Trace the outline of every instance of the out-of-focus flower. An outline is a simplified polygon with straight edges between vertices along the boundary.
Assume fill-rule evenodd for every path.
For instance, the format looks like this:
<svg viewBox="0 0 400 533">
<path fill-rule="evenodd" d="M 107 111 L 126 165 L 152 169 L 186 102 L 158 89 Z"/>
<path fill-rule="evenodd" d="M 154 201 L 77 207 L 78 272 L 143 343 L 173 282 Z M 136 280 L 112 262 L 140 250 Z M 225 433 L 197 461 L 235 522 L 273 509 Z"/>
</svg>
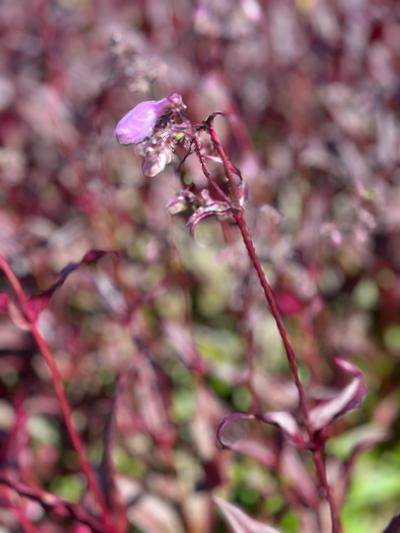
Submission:
<svg viewBox="0 0 400 533">
<path fill-rule="evenodd" d="M 181 96 L 175 93 L 170 96 L 157 101 L 153 100 L 142 102 L 137 105 L 128 112 L 118 123 L 115 130 L 116 137 L 121 144 L 136 144 L 151 136 L 157 124 L 158 120 L 162 117 L 164 113 L 170 109 L 178 109 L 184 107 Z"/>
</svg>

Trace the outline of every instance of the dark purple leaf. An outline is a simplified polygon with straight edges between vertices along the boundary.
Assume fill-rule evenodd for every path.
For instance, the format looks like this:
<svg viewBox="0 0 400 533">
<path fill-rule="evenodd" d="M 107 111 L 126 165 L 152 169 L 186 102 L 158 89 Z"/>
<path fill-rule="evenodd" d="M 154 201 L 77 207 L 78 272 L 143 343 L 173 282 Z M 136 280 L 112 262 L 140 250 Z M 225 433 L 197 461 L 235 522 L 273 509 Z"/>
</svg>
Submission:
<svg viewBox="0 0 400 533">
<path fill-rule="evenodd" d="M 221 422 L 217 431 L 217 438 L 220 444 L 224 447 L 233 450 L 248 453 L 254 456 L 254 441 L 249 438 L 248 431 L 242 422 L 251 421 L 258 421 L 273 425 L 279 428 L 283 435 L 296 445 L 301 446 L 305 446 L 305 441 L 295 420 L 289 413 L 283 412 L 272 412 L 259 414 L 233 413 L 225 417 Z"/>
<path fill-rule="evenodd" d="M 0 294 L 0 313 L 5 313 L 8 311 L 8 307 L 9 299 L 7 294 L 1 293 Z"/>
<path fill-rule="evenodd" d="M 283 411 L 278 412 L 273 412 L 265 413 L 258 415 L 258 418 L 267 423 L 274 425 L 279 428 L 286 438 L 287 438 L 295 444 L 302 447 L 305 443 L 305 441 L 298 425 L 296 421 L 291 414 Z"/>
<path fill-rule="evenodd" d="M 214 497 L 214 500 L 220 510 L 230 525 L 234 533 L 278 533 L 280 531 L 273 527 L 253 519 L 246 514 L 238 507 L 218 497 Z"/>
<path fill-rule="evenodd" d="M 118 123 L 115 130 L 116 137 L 121 144 L 136 144 L 151 136 L 158 119 L 167 109 L 175 107 L 183 107 L 181 95 L 175 93 L 158 101 L 151 100 L 140 103 L 130 110 Z"/>
<path fill-rule="evenodd" d="M 224 418 L 217 431 L 217 438 L 221 446 L 232 451 L 239 452 L 252 457 L 262 464 L 268 467 L 272 467 L 276 465 L 277 461 L 276 455 L 272 449 L 266 444 L 265 439 L 256 438 L 252 436 L 250 424 L 258 423 L 254 415 L 250 415 L 235 413 Z"/>
<path fill-rule="evenodd" d="M 310 412 L 310 419 L 313 430 L 317 431 L 325 427 L 331 423 L 336 419 L 351 410 L 357 408 L 364 398 L 367 392 L 367 390 L 363 376 L 361 372 L 347 361 L 336 357 L 335 362 L 338 367 L 354 378 L 342 391 L 328 400 L 314 408 Z"/>
<path fill-rule="evenodd" d="M 40 314 L 48 304 L 51 297 L 58 288 L 63 285 L 69 275 L 81 266 L 86 264 L 90 264 L 96 262 L 106 254 L 111 253 L 117 256 L 117 252 L 112 252 L 100 250 L 91 250 L 85 254 L 81 261 L 77 262 L 72 262 L 62 269 L 54 283 L 46 290 L 28 299 L 24 306 L 24 310 L 28 318 L 32 321 L 36 321 Z"/>
</svg>

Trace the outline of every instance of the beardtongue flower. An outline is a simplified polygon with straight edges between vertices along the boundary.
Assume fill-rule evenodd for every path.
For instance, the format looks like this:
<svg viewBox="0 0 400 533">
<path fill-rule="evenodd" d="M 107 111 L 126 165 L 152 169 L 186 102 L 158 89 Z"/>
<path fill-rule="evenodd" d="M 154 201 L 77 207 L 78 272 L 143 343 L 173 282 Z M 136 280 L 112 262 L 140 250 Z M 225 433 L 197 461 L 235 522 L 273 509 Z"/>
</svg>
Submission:
<svg viewBox="0 0 400 533">
<path fill-rule="evenodd" d="M 172 95 L 157 101 L 151 100 L 140 103 L 129 111 L 118 123 L 115 130 L 116 136 L 120 144 L 137 144 L 141 142 L 145 139 L 151 136 L 160 117 L 169 109 L 176 109 L 185 107 L 179 94 L 173 93 Z"/>
</svg>

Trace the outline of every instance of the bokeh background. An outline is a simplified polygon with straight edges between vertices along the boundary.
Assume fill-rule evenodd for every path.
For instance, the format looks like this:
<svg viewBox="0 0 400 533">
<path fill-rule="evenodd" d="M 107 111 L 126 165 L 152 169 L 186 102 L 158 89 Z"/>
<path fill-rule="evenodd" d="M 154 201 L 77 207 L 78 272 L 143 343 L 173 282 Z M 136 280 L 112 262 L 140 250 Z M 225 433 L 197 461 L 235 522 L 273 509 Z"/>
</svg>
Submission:
<svg viewBox="0 0 400 533">
<path fill-rule="evenodd" d="M 279 338 L 235 228 L 212 219 L 201 223 L 191 238 L 183 215 L 172 217 L 165 207 L 181 188 L 181 179 L 203 185 L 197 161 L 189 157 L 179 175 L 176 162 L 155 178 L 143 178 L 141 161 L 132 148 L 119 146 L 114 136 L 115 123 L 136 103 L 180 92 L 187 106 L 187 117 L 198 123 L 215 110 L 230 114 L 231 126 L 219 118 L 218 128 L 225 147 L 242 172 L 248 187 L 247 216 L 259 253 L 283 313 L 309 394 L 344 387 L 346 379 L 331 363 L 335 354 L 349 359 L 364 372 L 369 394 L 361 407 L 331 428 L 328 465 L 334 480 L 338 458 L 345 459 L 365 436 L 386 435 L 353 462 L 342 514 L 346 533 L 379 532 L 400 509 L 400 430 L 398 381 L 400 376 L 400 125 L 400 9 L 397 0 L 130 0 L 3 0 L 0 4 L 0 248 L 30 296 L 49 287 L 64 266 L 92 249 L 116 250 L 120 257 L 106 256 L 95 265 L 78 268 L 54 295 L 39 322 L 60 370 L 77 425 L 93 465 L 101 460 L 107 419 L 113 411 L 112 453 L 119 498 L 126 505 L 130 531 L 151 533 L 229 531 L 211 498 L 214 493 L 237 505 L 253 517 L 289 532 L 303 531 L 310 510 L 304 488 L 313 471 L 306 456 L 294 456 L 273 466 L 219 448 L 214 435 L 220 418 L 232 410 L 246 411 L 257 405 L 266 410 L 296 409 L 296 398 Z M 86 502 L 85 481 L 67 436 L 50 377 L 31 335 L 5 313 L 0 318 L 0 421 L 1 469 L 27 485 L 39 486 L 72 502 Z M 78 531 L 77 526 L 3 487 L 0 493 L 0 523 L 3 531 L 21 531 L 15 505 L 42 531 Z M 273 430 L 262 439 L 275 458 L 290 453 Z M 0 291 L 13 295 L 4 277 L 0 277 Z"/>
</svg>

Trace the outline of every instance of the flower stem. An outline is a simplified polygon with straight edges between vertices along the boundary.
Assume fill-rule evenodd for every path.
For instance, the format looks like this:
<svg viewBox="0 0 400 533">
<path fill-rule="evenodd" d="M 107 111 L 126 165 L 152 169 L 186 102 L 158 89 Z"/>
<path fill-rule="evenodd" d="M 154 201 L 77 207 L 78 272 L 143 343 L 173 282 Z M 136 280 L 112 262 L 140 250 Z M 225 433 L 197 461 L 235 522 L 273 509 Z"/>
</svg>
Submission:
<svg viewBox="0 0 400 533">
<path fill-rule="evenodd" d="M 250 260 L 256 272 L 269 307 L 274 318 L 286 352 L 288 362 L 299 397 L 299 406 L 303 419 L 304 424 L 309 440 L 315 466 L 320 485 L 324 492 L 329 505 L 332 524 L 332 533 L 342 533 L 342 528 L 338 510 L 330 487 L 327 479 L 325 465 L 323 458 L 323 444 L 314 442 L 314 432 L 311 424 L 303 386 L 300 379 L 296 357 L 288 336 L 274 295 L 256 251 L 244 214 L 243 210 L 240 206 L 240 194 L 233 171 L 234 167 L 224 149 L 210 120 L 207 123 L 210 136 L 223 163 L 225 173 L 228 179 L 235 209 L 232 214 L 239 229 Z"/>
</svg>

